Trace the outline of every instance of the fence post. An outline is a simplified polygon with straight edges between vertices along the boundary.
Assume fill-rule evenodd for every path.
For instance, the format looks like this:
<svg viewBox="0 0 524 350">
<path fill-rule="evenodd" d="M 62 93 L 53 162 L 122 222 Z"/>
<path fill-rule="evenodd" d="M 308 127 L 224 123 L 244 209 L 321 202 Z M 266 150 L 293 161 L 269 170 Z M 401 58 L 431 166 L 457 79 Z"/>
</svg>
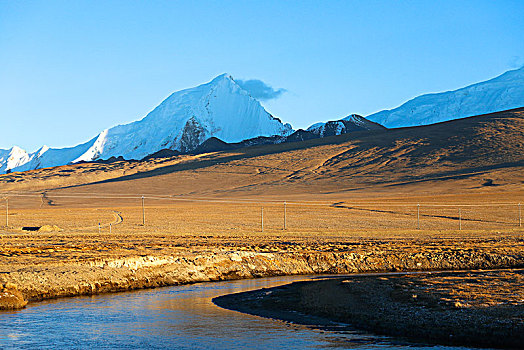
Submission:
<svg viewBox="0 0 524 350">
<path fill-rule="evenodd" d="M 459 230 L 463 229 L 462 228 L 461 221 L 461 208 L 459 208 Z"/>
<path fill-rule="evenodd" d="M 100 235 L 101 232 L 101 224 L 99 221 L 98 226 L 98 231 Z"/>
<path fill-rule="evenodd" d="M 6 199 L 6 228 L 10 227 L 9 226 L 9 217 L 8 219 L 9 211 L 9 204 L 7 196 Z"/>
<path fill-rule="evenodd" d="M 261 231 L 264 232 L 264 209 L 265 208 L 261 207 Z"/>
<path fill-rule="evenodd" d="M 522 222 L 521 207 L 521 203 L 518 203 L 519 220 L 519 227 L 522 227 Z"/>
<path fill-rule="evenodd" d="M 284 205 L 284 230 L 288 229 L 287 228 L 287 208 L 286 206 L 287 204 L 285 200 Z"/>
<path fill-rule="evenodd" d="M 110 230 L 110 235 L 112 232 L 112 226 L 111 222 L 109 226 Z"/>
<path fill-rule="evenodd" d="M 144 196 L 141 197 L 142 203 L 142 212 L 143 216 L 142 214 L 143 224 L 141 225 L 145 226 L 145 215 L 144 200 Z"/>
<path fill-rule="evenodd" d="M 420 230 L 420 204 L 417 204 L 417 229 Z"/>
</svg>

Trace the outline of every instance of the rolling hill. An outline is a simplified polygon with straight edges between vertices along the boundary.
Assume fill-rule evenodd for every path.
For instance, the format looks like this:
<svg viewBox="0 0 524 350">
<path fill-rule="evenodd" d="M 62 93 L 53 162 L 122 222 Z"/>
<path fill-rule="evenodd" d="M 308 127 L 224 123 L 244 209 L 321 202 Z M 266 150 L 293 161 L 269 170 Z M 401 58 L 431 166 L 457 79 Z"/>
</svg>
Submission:
<svg viewBox="0 0 524 350">
<path fill-rule="evenodd" d="M 521 108 L 424 126 L 386 130 L 363 131 L 324 138 L 193 155 L 189 154 L 138 162 L 118 161 L 108 164 L 86 163 L 0 176 L 0 191 L 46 191 L 50 193 L 117 193 L 138 194 L 142 193 L 192 197 L 197 196 L 226 197 L 300 197 L 317 198 L 375 192 L 388 193 L 428 192 L 435 193 L 455 193 L 459 191 L 522 191 L 524 164 L 524 109 Z"/>
</svg>

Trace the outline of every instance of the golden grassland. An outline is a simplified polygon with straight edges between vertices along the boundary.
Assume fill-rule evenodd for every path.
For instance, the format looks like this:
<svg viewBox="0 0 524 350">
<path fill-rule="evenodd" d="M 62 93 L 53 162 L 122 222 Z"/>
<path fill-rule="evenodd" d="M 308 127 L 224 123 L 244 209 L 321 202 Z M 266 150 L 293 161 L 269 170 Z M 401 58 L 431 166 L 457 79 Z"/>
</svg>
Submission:
<svg viewBox="0 0 524 350">
<path fill-rule="evenodd" d="M 507 111 L 421 127 L 349 134 L 307 141 L 142 161 L 77 164 L 0 176 L 0 191 L 8 201 L 0 201 L 0 224 L 6 221 L 5 206 L 9 204 L 8 225 L 0 229 L 6 250 L 12 238 L 21 243 L 41 237 L 68 237 L 72 241 L 118 242 L 122 237 L 146 244 L 153 237 L 191 244 L 263 245 L 269 242 L 342 242 L 362 239 L 389 240 L 457 240 L 522 237 L 522 209 L 519 204 L 524 202 L 524 108 Z M 41 227 L 39 232 L 23 231 L 23 227 Z M 141 196 L 145 196 L 143 209 Z"/>
<path fill-rule="evenodd" d="M 8 222 L 10 228 L 5 228 L 6 218 L 6 201 L 0 202 L 0 223 L 4 223 L 4 233 L 22 233 L 22 227 L 54 227 L 66 233 L 82 233 L 86 234 L 109 233 L 147 234 L 156 233 L 174 235 L 202 235 L 239 237 L 272 235 L 282 237 L 313 237 L 317 238 L 338 236 L 348 238 L 408 238 L 451 237 L 472 234 L 479 236 L 502 232 L 519 232 L 522 228 L 522 205 L 518 204 L 524 201 L 524 190 L 504 191 L 489 188 L 482 191 L 471 190 L 460 194 L 420 195 L 416 193 L 382 195 L 372 193 L 367 197 L 359 195 L 308 195 L 288 195 L 286 200 L 273 196 L 257 196 L 249 198 L 193 197 L 158 195 L 148 195 L 144 197 L 144 207 L 140 195 L 124 196 L 118 193 L 68 193 L 64 190 L 46 191 L 44 197 L 37 194 L 11 195 L 9 199 Z"/>
<path fill-rule="evenodd" d="M 456 265 L 428 264 L 427 268 L 434 266 L 462 266 L 456 257 L 471 256 L 475 259 L 486 259 L 483 254 L 494 254 L 502 261 L 521 261 L 524 243 L 519 204 L 524 202 L 524 108 L 422 127 L 352 134 L 308 141 L 143 161 L 121 161 L 109 164 L 89 163 L 0 175 L 0 257 L 0 283 L 13 280 L 32 283 L 23 276 L 38 276 L 37 266 L 61 265 L 44 284 L 63 283 L 64 289 L 47 292 L 40 286 L 38 298 L 96 292 L 66 285 L 76 277 L 70 272 L 79 267 L 68 264 L 105 259 L 128 257 L 193 255 L 235 251 L 302 253 L 343 252 L 379 256 L 400 252 L 406 256 L 429 253 L 442 254 Z M 377 266 L 377 270 L 404 265 L 396 256 L 390 265 Z M 88 280 L 93 271 L 87 269 L 82 278 Z M 369 271 L 372 263 L 363 263 Z M 24 292 L 28 295 L 32 292 L 28 286 Z M 68 265 L 70 270 L 59 270 Z"/>
<path fill-rule="evenodd" d="M 0 265 L 9 271 L 18 266 L 75 260 L 152 255 L 156 256 L 175 255 L 181 252 L 207 252 L 221 250 L 234 250 L 268 252 L 342 252 L 346 251 L 365 252 L 371 250 L 417 252 L 456 250 L 521 254 L 524 249 L 523 228 L 519 224 L 518 202 L 522 192 L 495 192 L 432 196 L 390 196 L 380 202 L 376 197 L 353 199 L 342 198 L 320 201 L 289 200 L 284 203 L 268 197 L 247 200 L 235 199 L 178 200 L 145 197 L 143 209 L 140 198 L 104 198 L 103 194 L 86 198 L 55 196 L 49 191 L 43 203 L 40 196 L 9 197 L 9 229 L 1 229 Z M 43 228 L 38 231 L 21 230 L 24 227 Z"/>
</svg>

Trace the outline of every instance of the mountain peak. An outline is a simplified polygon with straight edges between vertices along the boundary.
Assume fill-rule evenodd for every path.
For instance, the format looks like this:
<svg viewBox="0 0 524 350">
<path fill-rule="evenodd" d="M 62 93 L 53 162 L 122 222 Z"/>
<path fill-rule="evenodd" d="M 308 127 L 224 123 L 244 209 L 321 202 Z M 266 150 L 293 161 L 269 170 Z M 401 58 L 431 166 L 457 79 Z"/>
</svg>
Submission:
<svg viewBox="0 0 524 350">
<path fill-rule="evenodd" d="M 342 119 L 344 120 L 347 121 L 358 121 L 362 119 L 363 117 L 359 115 L 355 114 L 351 114 L 346 117 Z"/>
<path fill-rule="evenodd" d="M 27 156 L 27 152 L 21 148 L 17 146 L 14 146 L 9 149 L 9 155 L 12 157 L 21 157 L 19 156 L 25 157 Z"/>
<path fill-rule="evenodd" d="M 323 123 L 318 123 L 314 124 L 306 130 L 321 137 L 323 137 L 344 134 L 349 132 L 369 130 L 381 130 L 386 129 L 382 125 L 372 122 L 361 116 L 356 114 L 352 114 L 344 118 L 334 121 L 330 121 Z"/>
<path fill-rule="evenodd" d="M 44 145 L 38 149 L 36 153 L 37 153 L 37 156 L 41 156 L 42 155 L 50 149 L 47 145 Z"/>
<path fill-rule="evenodd" d="M 85 161 L 108 159 L 112 157 L 122 157 L 126 159 L 141 159 L 160 150 L 166 149 L 182 152 L 190 152 L 211 137 L 216 137 L 226 142 L 240 142 L 244 140 L 262 136 L 286 136 L 293 132 L 291 126 L 270 115 L 257 100 L 235 82 L 230 74 L 224 73 L 207 83 L 173 93 L 142 119 L 128 124 L 116 126 L 105 130 L 87 142 L 73 147 L 58 149 L 49 149 L 45 146 L 34 153 L 28 154 L 21 150 L 17 152 L 16 162 L 11 162 L 4 168 L 4 151 L 0 156 L 0 173 L 8 170 L 21 171 Z"/>
<path fill-rule="evenodd" d="M 234 82 L 233 76 L 228 73 L 223 73 L 214 78 L 211 82 L 212 83 L 217 83 L 223 81 L 230 81 Z"/>
<path fill-rule="evenodd" d="M 11 152 L 15 152 L 23 150 L 20 148 L 21 147 L 14 145 L 16 146 L 12 146 L 10 149 Z"/>
</svg>

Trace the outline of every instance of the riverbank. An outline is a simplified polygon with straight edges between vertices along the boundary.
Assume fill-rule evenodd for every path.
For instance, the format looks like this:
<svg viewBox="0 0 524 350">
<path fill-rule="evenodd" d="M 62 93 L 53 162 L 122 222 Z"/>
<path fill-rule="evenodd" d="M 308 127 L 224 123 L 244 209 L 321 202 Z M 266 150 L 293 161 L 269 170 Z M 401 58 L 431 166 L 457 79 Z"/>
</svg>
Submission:
<svg viewBox="0 0 524 350">
<path fill-rule="evenodd" d="M 215 303 L 222 307 L 264 317 L 274 318 L 302 324 L 329 325 L 329 322 L 343 322 L 352 328 L 419 342 L 449 345 L 508 348 L 520 348 L 524 342 L 524 269 L 491 271 L 426 273 L 406 275 L 356 276 L 315 281 L 297 282 L 284 286 L 222 296 L 214 299 Z"/>
<path fill-rule="evenodd" d="M 524 242 L 519 234 L 500 234 L 497 238 L 464 236 L 463 240 L 451 239 L 361 239 L 337 237 L 291 237 L 275 236 L 257 237 L 256 241 L 231 237 L 143 235 L 85 235 L 66 233 L 39 233 L 3 236 L 0 251 L 0 307 L 6 309 L 23 307 L 25 303 L 54 298 L 124 291 L 136 289 L 210 281 L 303 274 L 329 274 L 392 271 L 450 270 L 508 268 L 524 266 Z"/>
</svg>

